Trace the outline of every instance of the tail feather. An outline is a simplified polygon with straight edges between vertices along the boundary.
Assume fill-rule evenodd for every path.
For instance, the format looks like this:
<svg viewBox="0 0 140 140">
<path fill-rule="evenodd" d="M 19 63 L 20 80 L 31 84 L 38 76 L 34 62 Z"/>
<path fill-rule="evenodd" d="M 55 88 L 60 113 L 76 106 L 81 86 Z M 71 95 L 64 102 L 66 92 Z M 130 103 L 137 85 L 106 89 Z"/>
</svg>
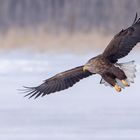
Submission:
<svg viewBox="0 0 140 140">
<path fill-rule="evenodd" d="M 127 80 L 126 78 L 127 82 L 132 83 L 134 83 L 134 78 L 136 77 L 135 72 L 136 74 L 136 68 L 135 61 L 131 61 L 131 62 L 116 64 L 120 67 L 119 68 L 123 70 L 127 78 Z"/>
</svg>

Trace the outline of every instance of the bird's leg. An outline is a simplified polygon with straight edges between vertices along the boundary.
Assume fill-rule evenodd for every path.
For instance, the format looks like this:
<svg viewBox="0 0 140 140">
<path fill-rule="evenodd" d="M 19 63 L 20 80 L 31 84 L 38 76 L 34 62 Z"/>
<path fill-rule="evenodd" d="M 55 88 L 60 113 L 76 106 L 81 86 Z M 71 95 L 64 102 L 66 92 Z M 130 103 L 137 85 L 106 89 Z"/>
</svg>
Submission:
<svg viewBox="0 0 140 140">
<path fill-rule="evenodd" d="M 125 80 L 121 80 L 122 84 L 125 86 L 129 86 L 129 85 Z"/>
<path fill-rule="evenodd" d="M 109 74 L 106 74 L 102 75 L 102 78 L 108 83 L 112 86 L 114 87 L 117 92 L 121 92 L 121 87 L 116 83 L 114 75 Z"/>
<path fill-rule="evenodd" d="M 115 85 L 114 87 L 117 92 L 121 92 L 121 87 L 116 84 Z"/>
<path fill-rule="evenodd" d="M 129 82 L 128 84 L 126 80 L 127 78 L 124 72 L 124 71 L 117 67 L 112 67 L 112 72 L 115 76 L 116 78 L 120 80 L 124 87 L 125 85 L 125 87 L 129 86 Z"/>
</svg>

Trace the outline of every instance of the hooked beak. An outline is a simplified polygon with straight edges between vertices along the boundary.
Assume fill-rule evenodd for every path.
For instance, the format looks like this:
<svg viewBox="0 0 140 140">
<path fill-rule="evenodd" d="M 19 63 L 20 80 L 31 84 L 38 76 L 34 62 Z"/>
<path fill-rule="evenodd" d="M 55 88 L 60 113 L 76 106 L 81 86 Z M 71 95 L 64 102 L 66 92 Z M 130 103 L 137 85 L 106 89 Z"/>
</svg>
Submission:
<svg viewBox="0 0 140 140">
<path fill-rule="evenodd" d="M 88 66 L 86 64 L 83 68 L 83 70 L 84 72 L 88 70 Z"/>
</svg>

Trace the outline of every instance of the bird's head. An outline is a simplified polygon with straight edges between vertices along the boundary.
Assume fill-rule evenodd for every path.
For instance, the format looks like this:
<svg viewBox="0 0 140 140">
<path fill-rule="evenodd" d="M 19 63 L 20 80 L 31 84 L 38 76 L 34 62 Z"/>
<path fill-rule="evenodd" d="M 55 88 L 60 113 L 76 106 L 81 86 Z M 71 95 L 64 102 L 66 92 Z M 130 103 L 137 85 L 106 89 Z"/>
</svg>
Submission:
<svg viewBox="0 0 140 140">
<path fill-rule="evenodd" d="M 83 67 L 83 71 L 85 72 L 86 71 L 90 71 L 90 65 L 89 64 L 85 64 Z"/>
<path fill-rule="evenodd" d="M 95 70 L 96 65 L 96 61 L 97 57 L 95 57 L 91 59 L 83 66 L 83 71 L 86 72 L 84 71 L 88 71 L 92 73 L 96 73 Z"/>
</svg>

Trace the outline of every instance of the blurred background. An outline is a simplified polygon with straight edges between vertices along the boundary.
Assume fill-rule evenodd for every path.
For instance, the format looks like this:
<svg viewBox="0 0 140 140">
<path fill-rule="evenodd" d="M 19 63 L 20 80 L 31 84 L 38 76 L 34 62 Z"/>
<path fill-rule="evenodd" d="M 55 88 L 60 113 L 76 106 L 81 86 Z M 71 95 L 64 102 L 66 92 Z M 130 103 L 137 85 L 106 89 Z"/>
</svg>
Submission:
<svg viewBox="0 0 140 140">
<path fill-rule="evenodd" d="M 130 0 L 105 0 L 68 0 L 0 0 L 0 39 L 1 49 L 8 49 L 13 50 L 13 48 L 20 49 L 20 48 L 24 49 L 40 51 L 64 52 L 67 51 L 85 53 L 90 52 L 91 49 L 104 48 L 115 33 L 128 26 L 132 24 L 136 13 L 140 11 L 139 9 L 140 1 L 138 0 L 133 0 L 133 2 Z"/>
<path fill-rule="evenodd" d="M 24 98 L 18 89 L 22 89 L 22 85 L 29 86 L 36 86 L 42 83 L 42 81 L 59 72 L 84 64 L 92 57 L 102 52 L 114 35 L 123 29 L 129 26 L 133 23 L 136 13 L 140 16 L 140 0 L 53 0 L 0 0 L 0 77 L 1 93 L 0 102 L 0 139 L 5 140 L 60 140 L 72 140 L 76 139 L 85 140 L 132 140 L 140 140 L 140 101 L 139 87 L 140 77 L 140 60 L 139 49 L 140 45 L 137 45 L 129 55 L 119 62 L 136 60 L 137 70 L 137 75 L 135 83 L 118 94 L 112 89 L 99 84 L 100 76 L 96 75 L 83 80 L 70 89 L 53 94 L 43 98 L 33 99 Z"/>
</svg>

